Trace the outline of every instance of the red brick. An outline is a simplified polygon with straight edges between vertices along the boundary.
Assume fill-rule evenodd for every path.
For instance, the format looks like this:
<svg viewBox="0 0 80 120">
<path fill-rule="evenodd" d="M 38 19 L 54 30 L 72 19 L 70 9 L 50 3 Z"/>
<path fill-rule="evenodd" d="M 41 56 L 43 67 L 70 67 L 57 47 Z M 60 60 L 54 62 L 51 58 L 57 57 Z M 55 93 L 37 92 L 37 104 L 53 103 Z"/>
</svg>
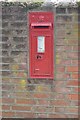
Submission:
<svg viewBox="0 0 80 120">
<path fill-rule="evenodd" d="M 2 93 L 2 97 L 4 98 L 8 98 L 9 94 L 8 92 L 4 91 Z"/>
<path fill-rule="evenodd" d="M 78 94 L 71 94 L 67 95 L 68 99 L 73 100 L 78 100 Z"/>
<path fill-rule="evenodd" d="M 10 78 L 9 78 L 5 77 L 7 78 L 2 78 L 2 82 L 5 83 L 9 83 L 10 82 Z"/>
<path fill-rule="evenodd" d="M 78 60 L 78 65 L 80 65 L 80 60 Z"/>
<path fill-rule="evenodd" d="M 72 49 L 72 46 L 65 46 L 65 50 L 68 51 L 72 51 L 73 47 Z"/>
<path fill-rule="evenodd" d="M 61 63 L 63 65 L 70 65 L 71 64 L 71 60 L 69 59 L 64 60 L 64 58 Z"/>
<path fill-rule="evenodd" d="M 65 97 L 63 93 L 57 93 L 54 97 L 54 93 L 53 96 L 56 100 L 57 99 L 64 99 L 64 97 Z"/>
<path fill-rule="evenodd" d="M 20 83 L 20 82 L 19 78 L 14 79 L 16 78 L 12 78 L 12 80 L 11 80 L 15 85 L 19 85 Z"/>
<path fill-rule="evenodd" d="M 61 112 L 59 113 L 64 112 L 65 108 L 63 107 L 55 107 L 55 112 Z"/>
<path fill-rule="evenodd" d="M 59 72 L 65 72 L 65 67 L 64 66 L 58 67 L 60 66 L 56 67 L 56 71 Z"/>
<path fill-rule="evenodd" d="M 67 82 L 67 85 L 70 86 L 78 86 L 78 81 L 74 80 L 71 80 Z"/>
<path fill-rule="evenodd" d="M 35 104 L 35 101 L 30 99 L 17 99 L 16 102 L 18 104 Z"/>
<path fill-rule="evenodd" d="M 19 118 L 21 117 L 24 118 L 34 118 L 34 114 L 29 112 L 16 112 L 16 117 L 20 117 Z"/>
<path fill-rule="evenodd" d="M 55 89 L 54 87 L 55 92 L 62 93 L 67 93 L 71 92 L 71 89 L 70 88 L 62 87 L 56 87 Z"/>
<path fill-rule="evenodd" d="M 56 79 L 58 80 L 62 80 L 63 79 L 65 74 L 60 73 L 62 74 L 58 73 L 56 75 Z"/>
<path fill-rule="evenodd" d="M 15 97 L 17 98 L 22 97 L 23 99 L 30 98 L 31 98 L 31 94 L 27 91 L 28 92 L 18 92 L 18 91 L 14 93 Z M 23 90 L 25 89 L 24 87 Z"/>
<path fill-rule="evenodd" d="M 74 118 L 72 119 L 78 118 L 78 120 L 79 120 L 80 117 L 77 115 L 71 114 L 73 115 L 69 114 L 71 115 L 68 114 L 68 118 Z"/>
<path fill-rule="evenodd" d="M 55 81 L 55 86 L 59 87 L 63 85 L 64 85 L 65 82 L 63 80 L 61 81 Z"/>
<path fill-rule="evenodd" d="M 0 97 L 0 103 L 2 103 L 2 99 Z"/>
<path fill-rule="evenodd" d="M 74 73 L 73 75 L 72 73 L 72 79 L 78 79 L 78 73 Z"/>
<path fill-rule="evenodd" d="M 2 108 L 2 110 L 10 110 L 10 106 L 8 105 L 3 105 Z"/>
<path fill-rule="evenodd" d="M 78 51 L 78 46 L 73 46 L 73 51 Z"/>
<path fill-rule="evenodd" d="M 64 37 L 65 35 L 65 31 L 63 30 L 58 30 L 60 31 L 56 31 L 56 32 L 58 36 L 55 37 L 59 38 L 57 37 L 62 36 Z M 59 18 L 59 22 L 63 22 L 60 20 Z"/>
<path fill-rule="evenodd" d="M 23 111 L 30 111 L 31 110 L 31 106 L 12 106 L 12 110 L 16 110 Z"/>
<path fill-rule="evenodd" d="M 78 59 L 78 53 L 76 52 L 68 52 L 67 57 L 69 59 Z"/>
<path fill-rule="evenodd" d="M 4 98 L 3 97 L 2 102 L 5 103 L 9 104 L 14 103 L 14 99 L 12 98 Z"/>
<path fill-rule="evenodd" d="M 50 103 L 50 101 L 46 100 L 38 100 L 38 104 L 41 105 L 49 105 Z"/>
<path fill-rule="evenodd" d="M 15 115 L 15 113 L 10 111 L 9 112 L 5 112 L 5 110 L 2 114 L 2 117 L 9 117 L 7 118 L 12 117 L 16 116 Z"/>
<path fill-rule="evenodd" d="M 80 94 L 80 87 L 78 87 L 78 91 Z"/>
<path fill-rule="evenodd" d="M 76 92 L 80 92 L 80 88 L 76 87 L 77 88 L 73 88 L 74 94 Z"/>
<path fill-rule="evenodd" d="M 67 68 L 67 72 L 78 72 L 78 66 L 68 66 Z"/>
<path fill-rule="evenodd" d="M 2 118 L 2 112 L 0 110 L 0 118 Z"/>
<path fill-rule="evenodd" d="M 50 113 L 49 118 L 67 118 L 66 115 L 62 114 L 51 114 Z"/>
<path fill-rule="evenodd" d="M 47 114 L 41 113 L 43 114 L 37 114 L 37 118 L 47 118 Z"/>
<path fill-rule="evenodd" d="M 79 105 L 79 101 L 77 100 L 71 100 L 71 105 L 74 106 L 78 106 Z"/>
<path fill-rule="evenodd" d="M 77 45 L 78 43 L 79 42 L 75 39 L 71 39 L 70 41 L 69 39 L 69 44 L 73 45 Z"/>
<path fill-rule="evenodd" d="M 71 77 L 70 73 L 65 73 L 64 76 L 64 78 L 68 79 L 72 78 Z"/>
<path fill-rule="evenodd" d="M 68 106 L 69 104 L 67 101 L 63 100 L 55 100 L 51 101 L 51 104 L 55 106 Z"/>
<path fill-rule="evenodd" d="M 56 79 L 59 80 L 64 80 L 65 82 L 66 79 L 70 79 L 71 77 L 70 73 L 66 73 L 62 72 L 64 73 L 57 73 L 56 75 Z"/>
<path fill-rule="evenodd" d="M 50 93 L 34 93 L 33 97 L 36 98 L 42 98 L 40 99 L 45 98 L 50 98 Z"/>
<path fill-rule="evenodd" d="M 36 85 L 36 91 L 39 92 L 46 92 L 44 91 L 48 92 L 51 91 L 50 87 L 42 85 L 38 85 L 37 87 Z"/>
<path fill-rule="evenodd" d="M 70 113 L 78 113 L 78 108 L 73 107 L 71 108 L 65 108 L 65 112 Z"/>
<path fill-rule="evenodd" d="M 80 46 L 79 44 L 78 49 L 80 52 Z"/>
<path fill-rule="evenodd" d="M 80 79 L 80 72 L 78 75 L 78 79 Z"/>
<path fill-rule="evenodd" d="M 11 84 L 7 85 L 8 84 L 3 84 L 2 87 L 3 90 L 8 91 L 13 89 L 13 86 Z"/>
<path fill-rule="evenodd" d="M 57 52 L 61 52 L 65 51 L 65 46 L 56 46 L 56 50 Z"/>
<path fill-rule="evenodd" d="M 76 64 L 74 65 L 78 65 L 78 60 L 73 60 L 71 61 L 72 65 Z"/>
<path fill-rule="evenodd" d="M 80 56 L 80 51 L 78 51 L 78 56 Z M 80 58 L 80 57 L 79 57 Z"/>
<path fill-rule="evenodd" d="M 57 81 L 58 80 L 62 80 L 69 79 L 70 78 L 70 74 L 67 74 L 63 72 L 64 73 L 57 73 L 56 76 Z"/>
<path fill-rule="evenodd" d="M 47 108 L 45 107 L 40 106 L 37 106 L 34 108 L 35 112 L 43 113 L 46 112 Z"/>
</svg>

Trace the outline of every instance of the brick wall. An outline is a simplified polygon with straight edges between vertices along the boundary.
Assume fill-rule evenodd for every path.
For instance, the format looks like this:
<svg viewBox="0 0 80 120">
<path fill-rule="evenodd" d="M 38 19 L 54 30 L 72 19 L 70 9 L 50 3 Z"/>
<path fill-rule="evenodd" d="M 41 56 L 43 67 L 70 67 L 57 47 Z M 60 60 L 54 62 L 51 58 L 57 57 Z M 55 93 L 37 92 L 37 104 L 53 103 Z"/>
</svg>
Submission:
<svg viewBox="0 0 80 120">
<path fill-rule="evenodd" d="M 28 52 L 27 45 L 28 41 L 27 26 L 27 17 L 26 15 L 27 11 L 27 7 L 17 4 L 13 4 L 15 5 L 11 5 L 7 6 L 3 5 L 2 12 L 2 65 L 2 117 L 5 118 L 10 118 L 8 117 L 15 118 L 67 118 L 78 118 L 78 22 L 77 9 L 75 8 L 61 9 L 63 8 L 57 8 L 56 13 L 55 20 L 56 18 L 55 27 L 55 77 L 53 81 L 44 79 L 45 80 L 36 79 L 27 81 L 27 76 L 28 71 L 27 66 Z"/>
<path fill-rule="evenodd" d="M 2 34 L 2 6 L 0 4 L 0 119 L 2 115 L 2 90 L 1 92 L 2 88 L 2 67 L 1 62 L 2 64 L 2 57 L 1 59 L 2 54 L 1 49 L 2 45 L 1 47 Z"/>
</svg>

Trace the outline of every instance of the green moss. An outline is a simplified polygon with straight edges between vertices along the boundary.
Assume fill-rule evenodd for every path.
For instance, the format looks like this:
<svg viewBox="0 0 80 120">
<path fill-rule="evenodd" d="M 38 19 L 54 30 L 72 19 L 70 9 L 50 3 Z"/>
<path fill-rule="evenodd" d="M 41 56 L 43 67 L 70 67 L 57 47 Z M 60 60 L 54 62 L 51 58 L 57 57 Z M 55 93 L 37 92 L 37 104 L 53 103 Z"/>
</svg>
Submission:
<svg viewBox="0 0 80 120">
<path fill-rule="evenodd" d="M 34 9 L 40 7 L 41 7 L 42 3 L 43 2 L 33 2 L 35 3 L 28 4 L 27 8 L 30 10 L 30 9 Z"/>
<path fill-rule="evenodd" d="M 0 2 L 4 8 L 5 7 L 7 6 L 8 7 L 13 6 L 11 7 L 16 6 L 18 6 L 24 9 L 22 10 L 27 12 L 27 10 L 32 10 L 33 9 L 40 8 L 43 3 L 44 2 L 35 2 L 31 3 L 23 2 Z"/>
<path fill-rule="evenodd" d="M 39 7 L 41 6 L 43 2 L 36 2 L 30 3 L 24 2 L 0 2 L 1 3 L 2 3 L 3 6 L 10 6 L 19 5 L 20 6 L 32 8 Z"/>
<path fill-rule="evenodd" d="M 78 7 L 80 7 L 80 2 L 77 2 Z"/>
</svg>

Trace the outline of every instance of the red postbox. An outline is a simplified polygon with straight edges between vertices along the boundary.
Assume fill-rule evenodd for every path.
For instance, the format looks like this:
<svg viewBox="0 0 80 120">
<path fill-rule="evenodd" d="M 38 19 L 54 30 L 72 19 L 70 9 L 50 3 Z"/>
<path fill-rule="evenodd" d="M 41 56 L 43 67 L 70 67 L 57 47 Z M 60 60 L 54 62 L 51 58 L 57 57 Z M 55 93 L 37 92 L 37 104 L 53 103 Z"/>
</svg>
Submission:
<svg viewBox="0 0 80 120">
<path fill-rule="evenodd" d="M 54 31 L 53 32 L 54 28 L 53 30 L 54 26 L 53 24 L 54 18 L 52 17 L 54 17 L 52 12 L 29 12 L 29 74 L 30 78 L 44 78 L 53 79 L 54 75 L 54 63 L 53 65 L 54 61 L 54 39 L 53 35 Z"/>
</svg>

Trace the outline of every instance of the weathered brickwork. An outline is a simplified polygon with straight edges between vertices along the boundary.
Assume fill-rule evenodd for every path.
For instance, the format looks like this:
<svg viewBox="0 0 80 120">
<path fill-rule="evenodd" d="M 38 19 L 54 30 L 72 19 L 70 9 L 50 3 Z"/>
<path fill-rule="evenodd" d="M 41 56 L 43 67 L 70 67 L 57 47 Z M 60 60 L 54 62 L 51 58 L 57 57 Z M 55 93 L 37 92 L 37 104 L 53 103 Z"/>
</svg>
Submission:
<svg viewBox="0 0 80 120">
<path fill-rule="evenodd" d="M 78 118 L 78 84 L 80 84 L 78 81 L 78 18 L 77 9 L 75 8 L 67 9 L 67 12 L 63 10 L 62 14 L 59 8 L 57 10 L 55 18 L 55 69 L 55 76 L 54 80 L 45 80 L 47 79 L 42 80 L 38 79 L 32 80 L 28 80 L 27 77 L 28 71 L 27 66 L 28 52 L 29 52 L 27 47 L 28 45 L 27 22 L 27 13 L 25 9 L 24 10 L 25 7 L 20 6 L 16 4 L 16 5 L 7 6 L 3 6 L 2 11 L 2 63 L 2 113 L 2 117 L 5 118 L 10 118 L 8 117 L 15 118 L 13 117 L 20 118 Z"/>
</svg>

